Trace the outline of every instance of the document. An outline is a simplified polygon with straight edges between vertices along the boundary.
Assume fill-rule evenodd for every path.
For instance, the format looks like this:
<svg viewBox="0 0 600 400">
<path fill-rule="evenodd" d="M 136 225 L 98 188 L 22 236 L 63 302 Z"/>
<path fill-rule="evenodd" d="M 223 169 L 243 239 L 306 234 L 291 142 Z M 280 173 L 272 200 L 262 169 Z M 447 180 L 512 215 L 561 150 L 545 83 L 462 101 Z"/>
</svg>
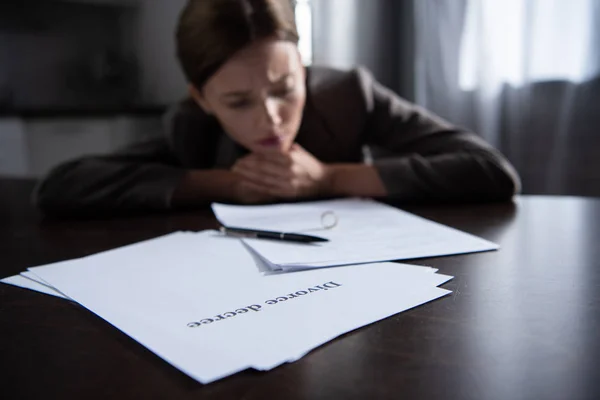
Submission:
<svg viewBox="0 0 600 400">
<path fill-rule="evenodd" d="M 292 362 L 337 336 L 446 295 L 449 291 L 436 287 L 452 278 L 436 273 L 436 269 L 388 262 L 283 273 L 270 271 L 255 257 L 240 240 L 223 236 L 214 230 L 199 233 L 178 232 L 158 238 L 79 259 L 29 269 L 28 274 L 40 284 L 44 283 L 85 307 L 142 344 L 175 367 L 202 383 L 208 383 L 246 369 L 268 370 L 286 362 Z"/>
<path fill-rule="evenodd" d="M 8 277 L 0 280 L 0 282 L 14 286 L 23 288 L 54 296 L 57 297 L 64 298 L 66 297 L 53 288 L 31 279 L 20 274 L 15 276 Z"/>
<path fill-rule="evenodd" d="M 372 200 L 360 199 L 343 199 L 339 200 L 259 206 L 234 206 L 215 203 L 212 208 L 217 218 L 223 225 L 282 232 L 307 233 L 326 238 L 329 242 L 305 244 L 281 241 L 254 239 L 244 239 L 245 243 L 274 270 L 288 270 L 324 267 L 394 260 L 402 260 L 495 250 L 500 247 L 495 243 Z M 324 218 L 331 218 L 333 214 L 336 225 L 326 230 Z"/>
</svg>

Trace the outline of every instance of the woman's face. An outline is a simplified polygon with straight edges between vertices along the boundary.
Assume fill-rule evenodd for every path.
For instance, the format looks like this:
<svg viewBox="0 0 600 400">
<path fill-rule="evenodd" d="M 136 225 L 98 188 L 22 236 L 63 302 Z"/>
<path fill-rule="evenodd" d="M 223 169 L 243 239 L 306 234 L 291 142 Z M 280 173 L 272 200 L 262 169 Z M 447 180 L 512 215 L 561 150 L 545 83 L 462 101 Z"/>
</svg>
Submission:
<svg viewBox="0 0 600 400">
<path fill-rule="evenodd" d="M 192 87 L 191 92 L 197 103 L 207 112 L 215 116 L 229 136 L 235 141 L 254 153 L 287 152 L 295 140 L 300 125 L 306 97 L 305 80 L 305 71 L 296 45 L 290 42 L 273 39 L 265 39 L 254 43 L 236 54 L 222 66 L 206 83 L 201 92 Z"/>
</svg>

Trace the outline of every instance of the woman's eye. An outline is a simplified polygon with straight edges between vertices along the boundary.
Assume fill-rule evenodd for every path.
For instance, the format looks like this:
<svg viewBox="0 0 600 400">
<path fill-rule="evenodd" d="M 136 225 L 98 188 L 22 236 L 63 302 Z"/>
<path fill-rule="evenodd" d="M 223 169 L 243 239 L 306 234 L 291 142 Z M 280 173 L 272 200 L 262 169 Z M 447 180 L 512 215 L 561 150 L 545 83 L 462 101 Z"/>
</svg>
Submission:
<svg viewBox="0 0 600 400">
<path fill-rule="evenodd" d="M 238 101 L 228 104 L 228 107 L 234 109 L 240 109 L 249 107 L 251 104 L 251 102 L 246 100 L 242 100 Z"/>
</svg>

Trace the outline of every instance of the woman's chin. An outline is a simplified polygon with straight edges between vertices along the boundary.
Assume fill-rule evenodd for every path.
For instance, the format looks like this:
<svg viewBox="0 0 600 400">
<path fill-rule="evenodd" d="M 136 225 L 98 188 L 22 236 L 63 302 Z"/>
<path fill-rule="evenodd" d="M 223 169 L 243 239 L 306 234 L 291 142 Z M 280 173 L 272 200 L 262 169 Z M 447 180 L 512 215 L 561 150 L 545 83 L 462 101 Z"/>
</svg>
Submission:
<svg viewBox="0 0 600 400">
<path fill-rule="evenodd" d="M 272 144 L 267 146 L 257 146 L 251 150 L 255 153 L 267 155 L 272 154 L 278 154 L 285 153 L 289 152 L 294 142 L 289 142 L 281 142 L 276 144 Z"/>
</svg>

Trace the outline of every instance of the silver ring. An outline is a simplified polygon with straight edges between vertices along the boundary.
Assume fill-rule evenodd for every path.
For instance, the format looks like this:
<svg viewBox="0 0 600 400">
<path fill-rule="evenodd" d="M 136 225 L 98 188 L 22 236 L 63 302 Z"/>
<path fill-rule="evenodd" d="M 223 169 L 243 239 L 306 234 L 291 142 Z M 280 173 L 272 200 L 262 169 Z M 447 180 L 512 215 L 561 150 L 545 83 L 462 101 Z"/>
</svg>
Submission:
<svg viewBox="0 0 600 400">
<path fill-rule="evenodd" d="M 331 229 L 338 225 L 338 218 L 334 211 L 326 211 L 321 214 L 321 224 L 323 228 L 327 229 Z"/>
</svg>

